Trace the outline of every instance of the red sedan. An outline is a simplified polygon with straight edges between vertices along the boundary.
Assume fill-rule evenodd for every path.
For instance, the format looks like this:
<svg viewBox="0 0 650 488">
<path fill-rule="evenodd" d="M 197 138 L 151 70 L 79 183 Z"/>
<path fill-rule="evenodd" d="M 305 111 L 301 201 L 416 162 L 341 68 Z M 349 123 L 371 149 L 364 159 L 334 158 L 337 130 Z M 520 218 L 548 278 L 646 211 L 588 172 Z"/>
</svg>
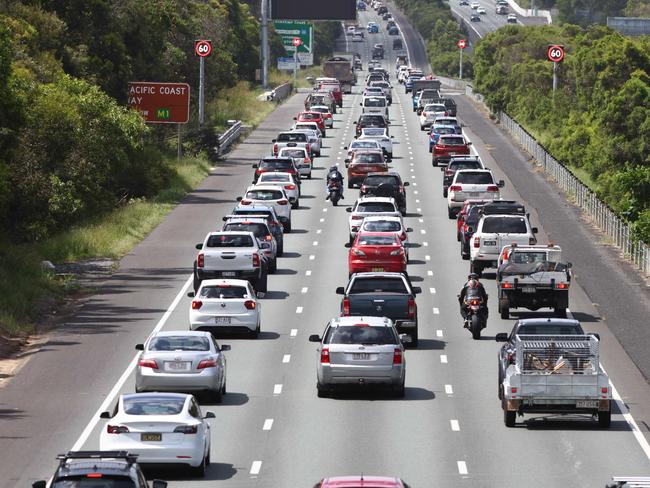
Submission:
<svg viewBox="0 0 650 488">
<path fill-rule="evenodd" d="M 346 476 L 325 478 L 316 484 L 314 488 L 393 488 L 410 488 L 407 484 L 399 478 L 379 476 L 369 476 L 363 475 L 361 476 Z"/>
<path fill-rule="evenodd" d="M 457 216 L 457 240 L 460 241 L 461 239 L 461 230 L 465 222 L 465 217 L 469 209 L 473 205 L 480 204 L 484 204 L 489 202 L 488 200 L 476 199 L 468 199 L 463 202 L 463 205 Z"/>
<path fill-rule="evenodd" d="M 349 274 L 364 272 L 399 272 L 406 273 L 407 259 L 404 247 L 402 242 L 394 233 L 388 232 L 359 232 L 352 244 L 345 244 L 350 249 L 348 257 L 349 267 Z"/>
<path fill-rule="evenodd" d="M 325 137 L 326 131 L 325 122 L 322 113 L 318 112 L 304 111 L 306 112 L 300 112 L 295 119 L 298 122 L 315 122 L 322 133 L 323 137 Z"/>
</svg>

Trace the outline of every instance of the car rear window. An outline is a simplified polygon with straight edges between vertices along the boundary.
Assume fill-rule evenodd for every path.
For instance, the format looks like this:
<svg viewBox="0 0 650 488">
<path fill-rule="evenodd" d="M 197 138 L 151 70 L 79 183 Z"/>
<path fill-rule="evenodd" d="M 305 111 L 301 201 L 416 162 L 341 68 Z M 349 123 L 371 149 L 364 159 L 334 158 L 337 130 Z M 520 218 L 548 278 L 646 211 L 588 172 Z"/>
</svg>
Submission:
<svg viewBox="0 0 650 488">
<path fill-rule="evenodd" d="M 395 212 L 395 208 L 393 204 L 389 202 L 365 202 L 358 205 L 355 211 L 359 213 L 372 212 Z"/>
<path fill-rule="evenodd" d="M 326 107 L 311 107 L 311 110 L 315 112 L 318 112 L 322 114 L 326 114 L 329 113 L 329 109 Z"/>
<path fill-rule="evenodd" d="M 220 234 L 216 235 L 213 235 L 209 237 L 206 248 L 225 248 L 248 247 L 252 247 L 254 244 L 250 235 L 240 234 L 235 234 L 231 235 L 225 234 Z"/>
<path fill-rule="evenodd" d="M 367 136 L 383 136 L 385 131 L 383 128 L 364 128 L 362 131 L 362 135 Z"/>
<path fill-rule="evenodd" d="M 378 143 L 375 141 L 356 141 L 351 144 L 350 149 L 369 148 L 378 148 Z"/>
<path fill-rule="evenodd" d="M 456 131 L 454 127 L 448 126 L 444 126 L 446 127 L 440 127 L 434 128 L 433 132 L 439 134 L 452 134 L 456 133 Z"/>
<path fill-rule="evenodd" d="M 185 401 L 185 397 L 172 397 L 147 395 L 142 397 L 132 396 L 123 398 L 123 409 L 126 414 L 131 415 L 176 415 L 182 412 Z"/>
<path fill-rule="evenodd" d="M 490 172 L 461 172 L 456 175 L 455 183 L 475 184 L 484 185 L 494 184 L 494 180 Z"/>
<path fill-rule="evenodd" d="M 281 149 L 280 154 L 280 156 L 286 157 L 299 158 L 304 158 L 306 157 L 306 153 L 304 149 Z"/>
<path fill-rule="evenodd" d="M 547 261 L 547 256 L 545 252 L 540 252 L 527 251 L 523 252 L 516 252 L 512 253 L 508 259 L 508 262 L 518 264 L 522 264 L 543 263 Z"/>
<path fill-rule="evenodd" d="M 259 181 L 260 183 L 269 182 L 291 182 L 291 178 L 289 175 L 285 174 L 271 174 L 267 173 L 261 175 Z"/>
<path fill-rule="evenodd" d="M 293 163 L 286 161 L 264 161 L 259 164 L 259 168 L 269 171 L 271 170 L 279 172 L 284 172 L 288 170 L 293 169 Z"/>
<path fill-rule="evenodd" d="M 483 214 L 510 214 L 525 215 L 525 206 L 520 204 L 501 204 L 497 203 L 493 204 L 491 203 L 485 205 L 483 209 Z"/>
<path fill-rule="evenodd" d="M 387 292 L 404 294 L 409 293 L 402 278 L 380 278 L 356 278 L 353 283 L 349 291 L 350 294 Z"/>
<path fill-rule="evenodd" d="M 357 245 L 364 246 L 391 246 L 397 244 L 395 236 L 388 236 L 366 235 L 361 235 L 357 241 Z"/>
<path fill-rule="evenodd" d="M 521 325 L 518 329 L 517 334 L 522 335 L 526 334 L 533 335 L 580 335 L 584 333 L 581 328 L 582 327 L 572 325 L 545 323 L 540 325 L 533 324 Z"/>
<path fill-rule="evenodd" d="M 66 476 L 64 479 L 56 481 L 52 484 L 52 488 L 135 488 L 136 486 L 133 480 L 126 476 L 113 475 L 107 474 L 102 474 L 101 478 L 88 478 L 86 474 L 78 476 Z"/>
<path fill-rule="evenodd" d="M 368 185 L 377 186 L 383 184 L 394 186 L 399 186 L 399 181 L 397 176 L 389 175 L 370 175 L 372 176 L 367 176 L 363 183 L 364 185 Z"/>
<path fill-rule="evenodd" d="M 445 145 L 462 146 L 466 145 L 464 138 L 462 137 L 454 137 L 444 136 L 442 137 L 441 138 L 441 143 Z"/>
<path fill-rule="evenodd" d="M 158 337 L 154 337 L 149 345 L 148 350 L 153 351 L 207 351 L 210 349 L 208 339 L 204 337 L 190 336 L 162 336 Z"/>
<path fill-rule="evenodd" d="M 322 117 L 320 114 L 308 113 L 303 113 L 302 115 L 301 113 L 301 118 L 305 120 L 317 120 L 321 118 Z"/>
<path fill-rule="evenodd" d="M 375 164 L 384 162 L 382 154 L 377 153 L 362 153 L 356 155 L 353 162 L 356 163 L 366 163 Z"/>
<path fill-rule="evenodd" d="M 323 341 L 326 344 L 364 344 L 368 345 L 375 344 L 397 344 L 397 339 L 391 328 L 387 327 L 374 327 L 366 325 L 360 325 L 333 327 L 329 327 Z"/>
<path fill-rule="evenodd" d="M 481 164 L 476 161 L 459 161 L 457 162 L 451 162 L 448 167 L 448 169 L 456 171 L 466 169 L 481 169 Z"/>
<path fill-rule="evenodd" d="M 385 107 L 386 105 L 386 100 L 383 98 L 368 98 L 364 100 L 364 106 L 367 107 Z"/>
<path fill-rule="evenodd" d="M 383 116 L 379 115 L 366 115 L 361 117 L 361 123 L 365 125 L 376 125 L 385 126 L 386 122 Z"/>
<path fill-rule="evenodd" d="M 362 227 L 363 230 L 373 232 L 397 232 L 401 230 L 401 224 L 396 221 L 365 221 Z"/>
<path fill-rule="evenodd" d="M 442 112 L 446 111 L 446 107 L 443 105 L 433 104 L 429 104 L 424 107 L 424 111 L 427 112 Z"/>
<path fill-rule="evenodd" d="M 208 299 L 239 298 L 245 298 L 248 294 L 246 287 L 240 286 L 235 286 L 224 284 L 225 285 L 209 286 L 202 286 L 199 297 Z"/>
<path fill-rule="evenodd" d="M 229 223 L 224 226 L 224 231 L 246 231 L 251 232 L 258 238 L 264 238 L 268 233 L 267 228 L 264 224 L 260 223 Z"/>
<path fill-rule="evenodd" d="M 307 142 L 307 135 L 303 133 L 282 133 L 278 135 L 277 140 L 279 142 Z"/>
<path fill-rule="evenodd" d="M 511 217 L 492 217 L 484 219 L 482 230 L 483 233 L 514 233 L 523 234 L 527 233 L 527 228 L 525 218 Z"/>
<path fill-rule="evenodd" d="M 268 201 L 277 200 L 283 198 L 282 192 L 278 190 L 251 190 L 246 193 L 246 198 L 257 200 Z"/>
</svg>

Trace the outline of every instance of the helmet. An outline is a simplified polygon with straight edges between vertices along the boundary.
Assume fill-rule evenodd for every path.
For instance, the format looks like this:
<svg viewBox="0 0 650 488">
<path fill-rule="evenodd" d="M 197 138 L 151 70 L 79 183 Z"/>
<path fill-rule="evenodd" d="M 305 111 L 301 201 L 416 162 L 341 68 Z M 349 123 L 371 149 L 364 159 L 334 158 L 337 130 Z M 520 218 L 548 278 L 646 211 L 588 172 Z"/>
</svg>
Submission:
<svg viewBox="0 0 650 488">
<path fill-rule="evenodd" d="M 334 166 L 331 166 L 329 170 L 330 172 L 337 171 L 338 171 L 338 169 L 336 165 L 332 165 Z"/>
<path fill-rule="evenodd" d="M 468 275 L 468 279 L 471 280 L 477 280 L 479 279 L 479 275 L 476 273 L 471 273 Z"/>
</svg>

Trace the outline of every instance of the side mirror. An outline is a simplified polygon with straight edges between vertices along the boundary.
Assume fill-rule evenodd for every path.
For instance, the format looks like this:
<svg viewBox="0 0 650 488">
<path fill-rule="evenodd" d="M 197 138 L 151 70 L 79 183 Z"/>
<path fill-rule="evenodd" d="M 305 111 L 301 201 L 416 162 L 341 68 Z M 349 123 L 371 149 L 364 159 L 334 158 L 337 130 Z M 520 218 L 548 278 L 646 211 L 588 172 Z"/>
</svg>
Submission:
<svg viewBox="0 0 650 488">
<path fill-rule="evenodd" d="M 399 334 L 399 339 L 402 344 L 407 345 L 405 344 L 410 344 L 412 341 L 412 337 L 408 334 Z"/>
<path fill-rule="evenodd" d="M 297 120 L 297 117 L 293 117 L 293 120 Z"/>
<path fill-rule="evenodd" d="M 391 139 L 395 137 L 393 135 L 392 134 L 390 137 Z"/>
<path fill-rule="evenodd" d="M 153 480 L 152 484 L 152 488 L 167 488 L 168 484 L 166 481 L 158 480 Z"/>
<path fill-rule="evenodd" d="M 351 213 L 352 212 L 352 208 L 351 207 L 347 207 L 346 210 L 347 213 Z"/>
<path fill-rule="evenodd" d="M 440 166 L 440 171 L 443 172 L 445 171 L 445 166 Z"/>
<path fill-rule="evenodd" d="M 274 143 L 278 140 L 276 139 L 272 139 L 271 142 Z"/>
<path fill-rule="evenodd" d="M 111 418 L 111 414 L 107 411 L 105 411 L 101 413 L 100 416 L 101 419 L 109 419 Z"/>
<path fill-rule="evenodd" d="M 496 185 L 500 188 L 504 188 L 505 187 L 505 183 L 504 180 L 499 180 L 498 184 Z"/>
<path fill-rule="evenodd" d="M 344 146 L 344 150 L 348 150 L 348 146 Z"/>
<path fill-rule="evenodd" d="M 495 337 L 495 341 L 498 342 L 507 342 L 508 338 L 508 334 L 506 333 L 497 333 Z"/>
<path fill-rule="evenodd" d="M 337 287 L 335 291 L 336 294 L 340 295 L 344 295 L 345 293 L 345 288 L 343 287 Z"/>
<path fill-rule="evenodd" d="M 348 242 L 344 244 L 344 247 L 349 248 L 353 247 L 352 246 L 351 243 Z"/>
<path fill-rule="evenodd" d="M 349 164 L 350 162 L 350 158 L 346 158 L 344 161 L 344 162 Z"/>
<path fill-rule="evenodd" d="M 409 227 L 406 229 L 407 234 L 408 233 L 413 232 L 413 229 Z"/>
<path fill-rule="evenodd" d="M 355 121 L 354 120 L 353 125 L 357 125 L 357 121 Z"/>
<path fill-rule="evenodd" d="M 531 229 L 533 234 L 537 234 L 538 232 L 538 228 L 536 227 L 532 227 L 532 229 Z"/>
<path fill-rule="evenodd" d="M 216 418 L 214 413 L 210 411 L 206 412 L 203 418 L 206 419 L 211 419 Z"/>
<path fill-rule="evenodd" d="M 223 218 L 222 216 L 222 221 L 226 222 L 228 219 L 225 215 Z"/>
<path fill-rule="evenodd" d="M 363 106 L 363 104 L 361 103 L 359 103 L 359 106 Z"/>
<path fill-rule="evenodd" d="M 231 346 L 226 344 L 222 344 L 221 346 L 220 344 L 220 351 L 222 352 L 226 351 L 230 351 L 231 350 Z"/>
<path fill-rule="evenodd" d="M 471 141 L 467 141 L 466 145 L 467 144 L 469 146 L 473 145 L 472 144 L 472 142 Z"/>
<path fill-rule="evenodd" d="M 197 250 L 201 250 L 203 247 L 203 243 L 197 243 L 195 246 L 195 247 Z"/>
<path fill-rule="evenodd" d="M 189 292 L 188 291 L 187 296 L 191 298 L 195 297 L 195 292 Z"/>
<path fill-rule="evenodd" d="M 144 349 L 144 344 L 140 343 L 135 345 L 135 350 L 143 351 Z"/>
<path fill-rule="evenodd" d="M 37 481 L 32 484 L 32 488 L 46 488 L 47 486 L 47 481 L 43 480 L 38 480 L 40 481 Z"/>
<path fill-rule="evenodd" d="M 236 199 L 237 202 L 240 202 L 243 198 L 240 196 L 239 195 Z"/>
<path fill-rule="evenodd" d="M 265 297 L 265 293 L 263 292 L 256 292 L 256 297 L 260 299 L 264 298 Z"/>
<path fill-rule="evenodd" d="M 415 295 L 423 293 L 421 287 L 412 287 L 412 291 Z"/>
<path fill-rule="evenodd" d="M 316 342 L 320 343 L 321 341 L 321 340 L 320 336 L 316 334 L 313 334 L 309 336 L 309 342 Z"/>
</svg>

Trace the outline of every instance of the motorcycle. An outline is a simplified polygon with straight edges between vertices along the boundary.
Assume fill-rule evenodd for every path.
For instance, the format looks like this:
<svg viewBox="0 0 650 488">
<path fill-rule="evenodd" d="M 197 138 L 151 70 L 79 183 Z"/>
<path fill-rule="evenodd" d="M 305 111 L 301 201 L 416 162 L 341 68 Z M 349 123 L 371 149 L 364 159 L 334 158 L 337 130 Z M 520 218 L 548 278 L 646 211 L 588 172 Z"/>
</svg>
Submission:
<svg viewBox="0 0 650 488">
<path fill-rule="evenodd" d="M 342 196 L 342 183 L 333 181 L 328 186 L 328 199 L 332 201 L 333 206 L 337 206 L 338 202 Z"/>
<path fill-rule="evenodd" d="M 487 315 L 483 309 L 483 299 L 476 297 L 468 297 L 463 301 L 467 310 L 467 314 L 464 321 L 464 328 L 469 329 L 472 334 L 473 339 L 476 340 L 480 339 L 481 330 L 487 326 Z"/>
</svg>

